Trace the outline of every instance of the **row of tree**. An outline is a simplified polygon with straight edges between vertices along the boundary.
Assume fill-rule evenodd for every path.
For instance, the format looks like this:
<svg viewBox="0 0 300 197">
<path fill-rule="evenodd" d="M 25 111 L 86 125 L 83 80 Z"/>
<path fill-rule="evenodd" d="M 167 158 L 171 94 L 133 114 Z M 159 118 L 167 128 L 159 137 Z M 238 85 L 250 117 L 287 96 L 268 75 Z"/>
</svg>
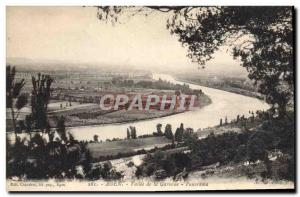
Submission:
<svg viewBox="0 0 300 197">
<path fill-rule="evenodd" d="M 134 126 L 129 126 L 131 127 L 127 128 L 127 139 L 131 139 L 129 138 L 133 139 L 136 139 L 137 138 L 137 134 L 136 129 Z"/>
</svg>

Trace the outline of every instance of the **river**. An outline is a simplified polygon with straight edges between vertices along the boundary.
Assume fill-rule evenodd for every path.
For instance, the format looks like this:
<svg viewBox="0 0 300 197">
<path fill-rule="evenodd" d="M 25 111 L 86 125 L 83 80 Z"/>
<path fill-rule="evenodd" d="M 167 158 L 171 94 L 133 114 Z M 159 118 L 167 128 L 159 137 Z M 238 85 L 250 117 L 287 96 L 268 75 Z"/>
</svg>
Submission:
<svg viewBox="0 0 300 197">
<path fill-rule="evenodd" d="M 211 98 L 212 102 L 211 104 L 197 110 L 164 117 L 130 123 L 115 124 L 107 125 L 85 126 L 80 127 L 68 128 L 68 132 L 72 133 L 75 138 L 79 140 L 92 140 L 94 135 L 99 135 L 99 140 L 103 140 L 115 138 L 126 138 L 126 129 L 130 126 L 135 126 L 137 131 L 137 135 L 152 134 L 156 129 L 156 125 L 160 122 L 163 126 L 163 131 L 166 124 L 171 124 L 173 132 L 182 122 L 185 128 L 189 127 L 195 130 L 214 126 L 219 124 L 220 118 L 224 119 L 226 115 L 229 121 L 235 118 L 238 114 L 243 115 L 246 117 L 250 116 L 249 111 L 266 110 L 270 107 L 268 104 L 258 99 L 224 91 L 188 83 L 187 84 L 193 89 L 200 89 Z M 164 74 L 153 74 L 153 78 L 157 80 L 160 78 L 176 84 L 182 84 L 184 83 L 176 80 L 171 76 Z"/>
</svg>

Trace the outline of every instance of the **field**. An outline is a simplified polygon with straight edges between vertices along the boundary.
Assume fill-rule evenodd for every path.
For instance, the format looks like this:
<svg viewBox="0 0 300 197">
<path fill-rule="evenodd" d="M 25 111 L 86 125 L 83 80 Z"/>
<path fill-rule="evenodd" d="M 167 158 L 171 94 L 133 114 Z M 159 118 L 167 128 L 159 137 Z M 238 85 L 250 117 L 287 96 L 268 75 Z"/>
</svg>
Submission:
<svg viewBox="0 0 300 197">
<path fill-rule="evenodd" d="M 58 102 L 54 102 L 49 104 L 48 108 L 48 112 L 50 115 L 54 115 L 58 116 L 63 115 L 68 115 L 80 113 L 93 111 L 94 110 L 98 110 L 100 109 L 98 104 L 90 103 L 83 103 L 81 104 L 77 102 L 72 102 L 71 107 L 68 101 L 58 101 Z M 61 105 L 62 107 L 62 108 L 60 107 Z"/>
<path fill-rule="evenodd" d="M 93 143 L 89 143 L 87 146 L 90 152 L 91 156 L 95 159 L 100 157 L 101 156 L 112 155 L 116 155 L 119 153 L 127 153 L 132 152 L 143 149 L 150 149 L 156 147 L 160 147 L 171 143 L 171 140 L 168 139 L 164 137 L 149 137 L 145 138 L 131 139 L 126 140 L 116 141 L 111 142 Z"/>
<path fill-rule="evenodd" d="M 156 118 L 171 115 L 176 113 L 177 112 L 162 111 L 156 110 L 146 111 L 132 110 L 128 111 L 124 110 L 113 111 L 111 112 L 109 111 L 105 113 L 105 111 L 102 111 L 98 110 L 100 111 L 88 112 L 80 113 L 67 116 L 66 121 L 66 126 L 79 126 L 94 125 L 105 124 L 118 123 L 131 122 L 148 119 Z"/>
</svg>

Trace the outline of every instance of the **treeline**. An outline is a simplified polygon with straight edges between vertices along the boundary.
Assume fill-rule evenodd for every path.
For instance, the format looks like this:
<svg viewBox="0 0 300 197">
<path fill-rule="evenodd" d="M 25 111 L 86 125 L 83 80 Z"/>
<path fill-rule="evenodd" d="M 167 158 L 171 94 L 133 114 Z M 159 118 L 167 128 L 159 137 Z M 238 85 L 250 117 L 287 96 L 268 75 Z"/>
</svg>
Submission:
<svg viewBox="0 0 300 197">
<path fill-rule="evenodd" d="M 187 80 L 193 83 L 199 84 L 201 85 L 219 89 L 228 88 L 235 88 L 245 90 L 252 92 L 258 92 L 258 90 L 250 81 L 245 78 L 223 77 L 221 77 L 217 79 L 212 80 L 211 76 L 207 78 L 202 76 L 202 77 L 197 76 L 193 77 L 189 76 L 188 78 L 177 76 L 183 80 Z"/>
<path fill-rule="evenodd" d="M 145 80 L 141 80 L 136 82 L 133 80 L 115 80 L 114 84 L 123 87 L 129 87 L 150 89 L 169 90 L 176 90 L 180 91 L 185 94 L 189 94 L 200 95 L 204 93 L 200 90 L 194 90 L 189 87 L 189 85 L 185 84 L 182 85 L 178 84 L 174 84 L 168 81 L 165 81 L 160 79 L 156 81 Z"/>
<path fill-rule="evenodd" d="M 180 125 L 180 127 L 176 128 L 175 133 L 173 133 L 172 126 L 171 124 L 166 124 L 164 131 L 163 133 L 162 128 L 162 124 L 158 123 L 156 126 L 157 130 L 151 134 L 147 134 L 139 136 L 137 137 L 140 138 L 153 137 L 160 136 L 164 136 L 169 139 L 172 140 L 172 143 L 177 142 L 182 142 L 188 137 L 191 135 L 196 135 L 192 132 L 194 132 L 192 128 L 188 128 L 184 129 L 184 126 L 182 122 Z"/>
</svg>

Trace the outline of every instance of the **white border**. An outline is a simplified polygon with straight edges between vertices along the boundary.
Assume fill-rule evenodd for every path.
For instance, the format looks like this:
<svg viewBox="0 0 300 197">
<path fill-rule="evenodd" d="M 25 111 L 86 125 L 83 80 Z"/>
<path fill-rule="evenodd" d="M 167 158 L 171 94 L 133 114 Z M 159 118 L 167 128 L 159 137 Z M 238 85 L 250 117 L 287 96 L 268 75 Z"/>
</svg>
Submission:
<svg viewBox="0 0 300 197">
<path fill-rule="evenodd" d="M 66 0 L 45 0 L 42 2 L 39 0 L 29 0 L 25 1 L 17 0 L 4 0 L 4 5 L 101 5 L 157 5 L 237 5 L 235 6 L 242 5 L 294 5 L 296 2 L 296 0 L 263 0 L 265 1 L 246 0 L 240 1 L 242 0 L 202 0 L 198 1 L 192 0 L 151 0 L 96 0 L 88 0 L 84 1 L 80 0 L 74 0 L 70 1 Z"/>
<path fill-rule="evenodd" d="M 5 87 L 5 78 L 6 50 L 6 20 L 5 7 L 8 6 L 36 5 L 43 6 L 55 6 L 66 5 L 70 6 L 79 5 L 90 5 L 88 6 L 97 5 L 205 5 L 233 5 L 237 6 L 244 5 L 242 6 L 251 5 L 262 6 L 264 5 L 275 6 L 285 5 L 294 6 L 299 9 L 300 0 L 262 0 L 258 1 L 250 0 L 186 0 L 153 0 L 149 1 L 145 0 L 88 0 L 84 1 L 78 0 L 44 0 L 42 3 L 41 0 L 2 0 L 0 3 L 0 21 L 1 19 L 0 34 L 1 41 L 0 54 L 1 69 L 0 76 L 0 92 L 4 93 L 0 95 L 0 139 L 1 149 L 0 154 L 1 158 L 0 183 L 0 190 L 1 196 L 6 196 L 10 195 L 6 192 L 5 171 L 6 173 L 5 158 L 5 146 L 6 142 L 5 127 L 6 122 L 5 119 L 5 93 L 4 95 Z M 299 142 L 299 133 L 297 133 L 297 142 Z M 50 195 L 62 196 L 62 194 L 52 194 Z M 297 60 L 299 56 L 299 50 L 297 50 Z M 299 85 L 297 82 L 297 93 L 299 90 Z M 297 158 L 299 158 L 299 150 L 297 150 Z M 253 195 L 261 196 L 266 194 L 255 194 Z M 297 22 L 296 26 L 299 26 L 299 20 L 296 20 Z M 299 75 L 299 67 L 297 70 L 297 75 Z M 297 121 L 299 120 L 299 116 L 297 114 Z M 207 194 L 201 193 L 200 195 L 209 195 Z M 297 38 L 297 45 L 299 41 Z M 299 97 L 296 102 L 298 103 Z M 103 195 L 109 195 L 107 194 L 100 194 Z M 297 173 L 297 177 L 300 175 Z M 161 194 L 155 194 L 158 195 L 163 195 Z"/>
</svg>

